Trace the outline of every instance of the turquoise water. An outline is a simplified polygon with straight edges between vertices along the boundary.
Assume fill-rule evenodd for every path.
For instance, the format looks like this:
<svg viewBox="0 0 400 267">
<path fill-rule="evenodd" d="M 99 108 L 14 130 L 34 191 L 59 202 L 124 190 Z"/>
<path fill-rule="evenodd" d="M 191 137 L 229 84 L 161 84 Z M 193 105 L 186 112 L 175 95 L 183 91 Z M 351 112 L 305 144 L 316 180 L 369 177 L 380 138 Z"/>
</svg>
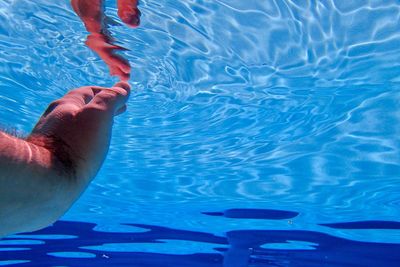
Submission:
<svg viewBox="0 0 400 267">
<path fill-rule="evenodd" d="M 400 260 L 399 202 L 400 146 L 400 5 L 399 1 L 356 0 L 294 1 L 242 1 L 238 0 L 166 1 L 140 1 L 142 24 L 137 30 L 115 25 L 109 29 L 118 44 L 128 49 L 122 53 L 132 64 L 131 84 L 135 88 L 128 103 L 128 111 L 116 119 L 109 155 L 100 173 L 82 197 L 57 225 L 37 234 L 14 236 L 0 241 L 0 265 L 20 262 L 22 266 L 143 266 L 395 266 Z M 71 89 L 85 85 L 111 86 L 116 80 L 109 75 L 106 65 L 84 44 L 87 33 L 67 1 L 36 0 L 1 0 L 0 8 L 0 123 L 27 133 L 51 101 L 60 97 Z M 118 22 L 115 2 L 106 0 L 107 15 Z M 272 210 L 295 212 L 277 219 Z M 224 212 L 226 216 L 209 216 L 204 212 Z M 326 224 L 351 222 L 347 227 Z M 268 209 L 258 219 L 259 209 Z"/>
</svg>

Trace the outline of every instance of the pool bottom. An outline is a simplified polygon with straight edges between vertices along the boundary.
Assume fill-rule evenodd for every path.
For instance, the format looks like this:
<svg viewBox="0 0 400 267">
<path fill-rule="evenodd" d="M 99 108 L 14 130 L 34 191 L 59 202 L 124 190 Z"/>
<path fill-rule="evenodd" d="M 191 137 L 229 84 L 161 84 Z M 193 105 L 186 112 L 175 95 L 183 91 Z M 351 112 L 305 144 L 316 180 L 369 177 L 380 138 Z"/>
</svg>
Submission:
<svg viewBox="0 0 400 267">
<path fill-rule="evenodd" d="M 133 229 L 128 232 L 108 232 L 96 230 L 97 225 L 93 223 L 70 221 L 59 221 L 52 226 L 36 232 L 10 236 L 0 241 L 0 266 L 8 265 L 13 266 L 91 266 L 174 267 L 188 266 L 195 267 L 214 267 L 221 266 L 225 267 L 266 266 L 397 266 L 400 261 L 400 244 L 355 241 L 315 231 L 295 230 L 240 230 L 230 231 L 223 235 L 215 235 L 211 233 L 176 229 L 153 225 L 139 224 L 125 224 Z M 400 229 L 400 223 L 385 221 L 362 221 L 327 224 L 323 226 L 338 229 Z M 235 213 L 249 216 L 249 212 Z"/>
</svg>

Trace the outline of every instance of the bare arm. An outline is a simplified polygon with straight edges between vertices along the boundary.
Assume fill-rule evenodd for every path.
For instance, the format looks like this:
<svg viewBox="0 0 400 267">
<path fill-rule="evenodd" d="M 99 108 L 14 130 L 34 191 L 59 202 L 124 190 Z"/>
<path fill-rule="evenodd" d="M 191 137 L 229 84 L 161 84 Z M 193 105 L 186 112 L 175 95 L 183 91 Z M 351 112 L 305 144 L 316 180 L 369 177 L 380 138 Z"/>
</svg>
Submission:
<svg viewBox="0 0 400 267">
<path fill-rule="evenodd" d="M 45 226 L 53 222 L 66 211 L 69 207 L 66 200 L 70 195 L 72 188 L 68 181 L 66 176 L 61 175 L 57 169 L 61 166 L 55 159 L 49 150 L 20 139 L 10 136 L 4 133 L 0 133 L 0 236 L 21 231 L 31 231 Z M 67 202 L 71 203 L 71 199 Z"/>
<path fill-rule="evenodd" d="M 84 87 L 72 91 L 62 98 L 52 103 L 43 115 L 27 140 L 23 140 L 0 132 L 0 237 L 13 233 L 40 229 L 52 223 L 65 213 L 81 194 L 98 172 L 108 151 L 114 116 L 123 112 L 126 108 L 125 103 L 129 96 L 129 85 L 125 83 L 118 83 L 113 88 Z"/>
</svg>

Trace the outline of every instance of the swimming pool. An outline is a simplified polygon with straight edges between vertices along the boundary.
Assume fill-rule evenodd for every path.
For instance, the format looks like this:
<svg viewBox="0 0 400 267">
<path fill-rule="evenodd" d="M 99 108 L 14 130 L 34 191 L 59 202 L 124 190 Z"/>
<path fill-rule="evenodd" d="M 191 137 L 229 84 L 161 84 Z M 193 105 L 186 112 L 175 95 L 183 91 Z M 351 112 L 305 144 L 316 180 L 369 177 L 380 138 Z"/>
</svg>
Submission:
<svg viewBox="0 0 400 267">
<path fill-rule="evenodd" d="M 132 64 L 131 82 L 135 89 L 128 103 L 128 111 L 116 119 L 110 152 L 102 170 L 83 196 L 63 218 L 53 226 L 38 232 L 16 235 L 0 240 L 0 265 L 43 266 L 222 266 L 227 267 L 262 266 L 397 266 L 400 261 L 399 180 L 400 168 L 400 103 L 400 3 L 394 0 L 258 1 L 221 0 L 143 1 L 139 2 L 143 21 L 137 30 L 115 25 L 109 29 L 119 44 L 129 50 L 121 52 Z M 2 0 L 0 4 L 0 116 L 2 124 L 14 127 L 20 132 L 29 132 L 49 102 L 61 96 L 70 89 L 91 84 L 110 86 L 117 80 L 109 75 L 106 65 L 84 45 L 87 33 L 67 1 L 36 0 Z M 107 15 L 117 22 L 115 1 L 106 0 Z"/>
</svg>

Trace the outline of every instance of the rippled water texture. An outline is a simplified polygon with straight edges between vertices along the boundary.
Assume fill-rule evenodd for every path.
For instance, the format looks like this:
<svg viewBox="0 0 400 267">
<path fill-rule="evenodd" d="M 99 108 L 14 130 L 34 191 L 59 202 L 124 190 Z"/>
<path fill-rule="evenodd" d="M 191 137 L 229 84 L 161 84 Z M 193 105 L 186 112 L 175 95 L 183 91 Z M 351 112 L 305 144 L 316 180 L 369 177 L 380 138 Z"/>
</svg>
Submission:
<svg viewBox="0 0 400 267">
<path fill-rule="evenodd" d="M 142 14 L 140 27 L 135 29 L 114 25 L 109 29 L 117 44 L 129 49 L 120 53 L 130 62 L 132 68 L 131 81 L 135 89 L 128 104 L 129 110 L 116 120 L 109 156 L 101 172 L 85 194 L 66 216 L 67 220 L 93 222 L 103 231 L 126 231 L 120 223 L 139 223 L 219 234 L 235 230 L 251 229 L 308 230 L 364 242 L 400 242 L 400 230 L 330 228 L 319 225 L 325 223 L 380 220 L 395 221 L 399 219 L 400 129 L 400 2 L 393 0 L 326 0 L 322 1 L 278 0 L 265 1 L 217 0 L 143 1 L 139 5 Z M 84 44 L 87 32 L 67 1 L 36 0 L 1 0 L 0 5 L 0 123 L 28 132 L 49 102 L 75 87 L 91 84 L 110 86 L 116 80 L 109 75 L 106 65 Z M 228 217 L 200 215 L 241 208 L 278 209 L 300 213 L 292 219 L 274 220 L 235 219 Z M 107 15 L 118 22 L 116 1 L 106 0 Z M 171 255 L 188 245 L 174 243 Z M 399 252 L 398 246 L 392 246 L 393 253 Z M 202 246 L 193 245 L 196 253 Z"/>
</svg>

